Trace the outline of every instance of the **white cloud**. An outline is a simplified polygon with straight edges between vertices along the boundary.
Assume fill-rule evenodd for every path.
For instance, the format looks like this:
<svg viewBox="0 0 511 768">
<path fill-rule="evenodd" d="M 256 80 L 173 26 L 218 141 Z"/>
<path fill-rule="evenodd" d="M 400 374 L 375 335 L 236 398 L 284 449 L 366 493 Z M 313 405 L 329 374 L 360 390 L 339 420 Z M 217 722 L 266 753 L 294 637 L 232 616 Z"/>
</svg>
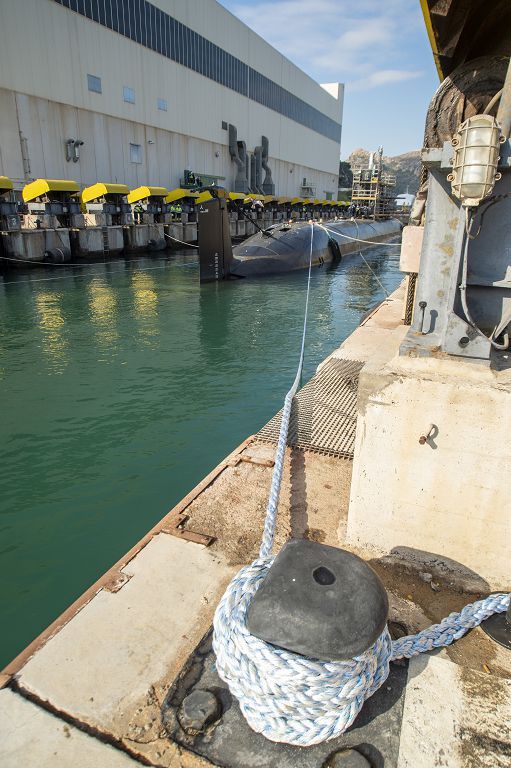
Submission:
<svg viewBox="0 0 511 768">
<path fill-rule="evenodd" d="M 365 90 L 421 76 L 421 72 L 408 70 L 403 51 L 407 40 L 421 23 L 418 8 L 408 0 L 315 0 L 273 0 L 255 0 L 249 5 L 234 3 L 230 0 L 225 0 L 225 4 L 233 10 L 240 19 L 319 82 L 332 81 L 345 82 L 353 90 Z"/>
<path fill-rule="evenodd" d="M 366 90 L 392 83 L 403 82 L 423 76 L 423 71 L 413 71 L 388 69 L 374 72 L 366 77 L 351 82 L 349 86 L 350 90 L 355 91 Z"/>
</svg>

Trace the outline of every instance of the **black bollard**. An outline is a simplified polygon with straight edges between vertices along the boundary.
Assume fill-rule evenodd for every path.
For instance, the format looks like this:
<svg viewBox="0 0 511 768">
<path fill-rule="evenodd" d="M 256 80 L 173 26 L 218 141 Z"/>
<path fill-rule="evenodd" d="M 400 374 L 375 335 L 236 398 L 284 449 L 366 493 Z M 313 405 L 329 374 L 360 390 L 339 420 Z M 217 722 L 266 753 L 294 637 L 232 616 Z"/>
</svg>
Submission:
<svg viewBox="0 0 511 768">
<path fill-rule="evenodd" d="M 388 618 L 388 599 L 384 586 L 375 572 L 359 557 L 344 550 L 305 540 L 294 539 L 288 542 L 277 556 L 263 583 L 254 596 L 249 607 L 247 625 L 249 632 L 260 639 L 298 654 L 323 660 L 346 660 L 365 652 L 383 632 Z"/>
</svg>

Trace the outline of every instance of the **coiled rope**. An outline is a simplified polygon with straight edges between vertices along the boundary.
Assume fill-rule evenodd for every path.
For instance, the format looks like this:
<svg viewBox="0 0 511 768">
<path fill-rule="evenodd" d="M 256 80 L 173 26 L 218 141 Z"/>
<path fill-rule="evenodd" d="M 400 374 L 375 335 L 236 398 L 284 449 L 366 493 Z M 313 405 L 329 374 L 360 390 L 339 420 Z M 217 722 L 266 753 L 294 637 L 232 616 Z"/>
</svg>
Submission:
<svg viewBox="0 0 511 768">
<path fill-rule="evenodd" d="M 400 658 L 408 658 L 433 649 L 451 644 L 494 613 L 505 612 L 510 604 L 511 594 L 496 594 L 466 606 L 458 613 L 452 613 L 440 622 L 418 633 L 392 641 L 387 628 L 370 648 L 361 655 L 346 661 L 321 661 L 293 653 L 269 644 L 251 635 L 246 626 L 247 614 L 251 599 L 263 581 L 274 559 L 271 555 L 276 525 L 276 518 L 292 402 L 299 385 L 303 364 L 312 265 L 313 227 L 311 223 L 309 266 L 300 359 L 294 382 L 285 398 L 271 487 L 259 556 L 252 564 L 241 569 L 230 583 L 215 612 L 213 645 L 218 674 L 228 685 L 250 727 L 270 740 L 301 746 L 310 746 L 337 737 L 349 728 L 365 702 L 387 679 L 390 662 Z"/>
</svg>

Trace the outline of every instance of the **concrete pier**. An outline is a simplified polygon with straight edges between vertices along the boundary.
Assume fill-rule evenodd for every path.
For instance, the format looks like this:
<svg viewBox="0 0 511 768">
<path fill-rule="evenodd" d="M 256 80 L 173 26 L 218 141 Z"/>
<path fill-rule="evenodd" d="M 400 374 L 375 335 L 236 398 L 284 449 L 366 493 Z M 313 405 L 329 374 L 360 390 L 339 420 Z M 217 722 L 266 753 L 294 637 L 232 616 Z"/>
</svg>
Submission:
<svg viewBox="0 0 511 768">
<path fill-rule="evenodd" d="M 69 229 L 60 228 L 58 229 L 41 229 L 23 230 L 15 232 L 1 232 L 1 241 L 0 260 L 3 253 L 7 258 L 15 260 L 14 264 L 20 261 L 28 263 L 43 263 L 46 259 L 45 253 L 52 251 L 68 255 L 61 261 L 68 261 L 71 253 L 70 236 Z"/>
<path fill-rule="evenodd" d="M 4 256 L 4 265 L 19 266 L 23 263 L 29 264 L 56 261 L 77 261 L 107 256 L 114 256 L 124 253 L 137 253 L 149 251 L 159 251 L 169 248 L 184 248 L 189 242 L 192 246 L 197 240 L 197 222 L 182 223 L 178 222 L 170 224 L 153 223 L 126 225 L 88 226 L 81 228 L 36 228 L 7 232 L 0 232 L 0 264 Z M 169 233 L 174 240 L 164 235 Z M 58 258 L 60 253 L 64 254 L 62 258 Z"/>
<path fill-rule="evenodd" d="M 511 535 L 507 483 L 511 470 L 511 459 L 507 446 L 507 436 L 511 429 L 511 368 L 497 371 L 471 362 L 447 357 L 411 358 L 399 356 L 399 346 L 409 327 L 401 324 L 402 308 L 398 303 L 386 303 L 350 337 L 333 356 L 367 360 L 359 379 L 356 440 L 347 533 L 350 545 L 368 548 L 379 555 L 406 550 L 408 558 L 425 563 L 443 558 L 477 574 L 493 589 L 510 589 L 509 546 Z M 419 439 L 429 431 L 431 435 L 423 444 Z"/>
<path fill-rule="evenodd" d="M 56 216 L 39 217 L 40 228 L 36 227 L 35 216 L 30 217 L 30 228 L 23 227 L 17 231 L 0 231 L 0 264 L 3 255 L 7 264 L 17 265 L 21 262 L 32 263 L 42 263 L 58 259 L 59 248 L 66 255 L 60 261 L 77 261 L 121 254 L 184 248 L 186 244 L 197 245 L 197 221 L 171 221 L 170 213 L 163 216 L 164 222 L 155 223 L 153 215 L 144 214 L 145 220 L 139 224 L 109 225 L 105 214 L 85 214 L 74 217 L 79 221 L 83 220 L 83 226 L 60 227 Z M 256 233 L 258 227 L 263 229 L 281 221 L 284 215 L 281 211 L 269 211 L 260 216 L 253 214 L 254 222 L 231 213 L 230 230 L 232 239 L 239 241 Z M 334 215 L 326 213 L 325 220 L 335 219 Z M 44 255 L 55 251 L 53 258 Z M 183 220 L 188 217 L 183 213 Z"/>
<path fill-rule="evenodd" d="M 89 257 L 102 257 L 106 252 L 109 255 L 117 255 L 123 252 L 124 248 L 124 234 L 122 226 L 108 226 L 103 227 L 89 227 L 82 229 L 77 229 L 71 230 L 70 235 L 71 248 L 73 259 L 77 260 Z"/>
<path fill-rule="evenodd" d="M 127 253 L 135 253 L 150 250 L 163 250 L 166 246 L 164 232 L 164 225 L 156 224 L 138 224 L 124 227 L 124 251 Z"/>
</svg>

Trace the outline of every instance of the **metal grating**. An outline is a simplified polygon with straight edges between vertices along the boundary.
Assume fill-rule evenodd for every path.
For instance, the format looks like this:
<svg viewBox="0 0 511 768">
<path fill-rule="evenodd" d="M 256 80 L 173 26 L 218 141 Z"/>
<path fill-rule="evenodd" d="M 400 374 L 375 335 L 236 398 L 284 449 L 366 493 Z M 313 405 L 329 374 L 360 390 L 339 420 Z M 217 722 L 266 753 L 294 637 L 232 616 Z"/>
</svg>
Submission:
<svg viewBox="0 0 511 768">
<path fill-rule="evenodd" d="M 356 408 L 359 373 L 364 364 L 358 361 L 331 359 L 322 368 L 297 394 L 293 402 L 288 437 L 288 445 L 300 449 L 347 458 L 353 458 L 353 453 L 356 425 Z M 280 410 L 257 434 L 255 439 L 277 443 L 282 415 Z"/>
</svg>

